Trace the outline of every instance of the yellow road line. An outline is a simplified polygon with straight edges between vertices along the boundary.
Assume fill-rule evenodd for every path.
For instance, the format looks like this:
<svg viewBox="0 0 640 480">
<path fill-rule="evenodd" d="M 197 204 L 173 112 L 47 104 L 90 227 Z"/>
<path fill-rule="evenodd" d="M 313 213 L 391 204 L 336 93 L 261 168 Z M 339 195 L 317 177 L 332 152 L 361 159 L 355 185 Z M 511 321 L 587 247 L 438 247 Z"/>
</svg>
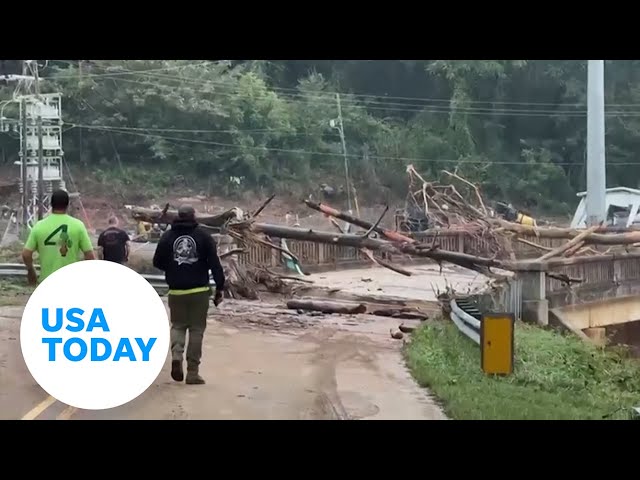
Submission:
<svg viewBox="0 0 640 480">
<path fill-rule="evenodd" d="M 71 406 L 67 406 L 56 418 L 56 420 L 69 420 L 77 410 L 77 408 Z"/>
<path fill-rule="evenodd" d="M 21 420 L 33 420 L 43 413 L 46 409 L 56 402 L 56 399 L 50 396 L 44 400 L 37 405 L 30 411 L 21 418 Z"/>
</svg>

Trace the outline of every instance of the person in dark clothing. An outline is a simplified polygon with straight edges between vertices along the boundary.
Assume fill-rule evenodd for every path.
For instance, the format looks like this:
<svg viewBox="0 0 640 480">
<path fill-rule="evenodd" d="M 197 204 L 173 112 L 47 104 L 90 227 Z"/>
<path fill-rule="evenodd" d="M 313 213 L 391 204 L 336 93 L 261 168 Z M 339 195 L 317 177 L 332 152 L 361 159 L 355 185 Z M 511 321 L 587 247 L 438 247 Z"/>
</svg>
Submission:
<svg viewBox="0 0 640 480">
<path fill-rule="evenodd" d="M 123 230 L 118 227 L 118 221 L 116 217 L 111 217 L 109 220 L 109 227 L 104 231 L 100 235 L 97 242 L 102 251 L 102 259 L 108 261 L 124 264 L 128 261 L 129 253 L 129 246 L 130 238 L 126 231 Z"/>
<path fill-rule="evenodd" d="M 214 303 L 217 307 L 222 302 L 225 280 L 224 272 L 218 256 L 216 242 L 205 230 L 198 226 L 193 207 L 184 205 L 178 211 L 178 217 L 171 225 L 171 229 L 165 232 L 160 239 L 152 261 L 155 267 L 165 272 L 165 278 L 170 290 L 168 295 L 171 320 L 171 350 L 172 354 L 171 375 L 175 381 L 182 381 L 184 377 L 183 368 L 183 354 L 188 330 L 189 336 L 186 355 L 187 367 L 186 384 L 205 384 L 204 380 L 199 374 L 199 367 L 202 354 L 202 346 L 211 291 L 208 272 L 211 271 L 216 287 Z"/>
</svg>

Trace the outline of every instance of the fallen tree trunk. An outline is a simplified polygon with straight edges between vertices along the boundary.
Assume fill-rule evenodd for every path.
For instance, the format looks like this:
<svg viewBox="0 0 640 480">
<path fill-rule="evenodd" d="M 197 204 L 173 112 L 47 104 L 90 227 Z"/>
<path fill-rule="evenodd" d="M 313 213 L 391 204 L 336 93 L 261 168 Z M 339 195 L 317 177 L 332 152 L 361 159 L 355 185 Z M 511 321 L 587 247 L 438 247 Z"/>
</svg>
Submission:
<svg viewBox="0 0 640 480">
<path fill-rule="evenodd" d="M 261 223 L 253 223 L 250 228 L 257 233 L 262 233 L 273 237 L 332 244 L 336 244 L 360 248 L 364 247 L 373 250 L 383 250 L 392 251 L 396 250 L 392 244 L 383 240 L 367 238 L 353 234 L 344 234 L 294 227 L 290 227 Z"/>
<path fill-rule="evenodd" d="M 336 313 L 337 314 L 361 314 L 366 312 L 366 306 L 363 304 L 352 304 L 332 302 L 307 300 L 289 300 L 287 303 L 287 309 L 297 310 L 320 311 L 320 312 L 330 314 Z"/>
<path fill-rule="evenodd" d="M 308 207 L 325 214 L 360 227 L 368 231 L 371 230 L 380 234 L 392 241 L 400 242 L 415 243 L 415 240 L 411 238 L 394 231 L 388 230 L 371 223 L 337 210 L 327 205 L 317 203 L 307 200 L 303 201 Z"/>
<path fill-rule="evenodd" d="M 379 258 L 375 258 L 372 252 L 364 248 L 360 249 L 362 253 L 374 263 L 378 265 L 405 276 L 412 276 L 412 273 L 408 271 Z"/>
<path fill-rule="evenodd" d="M 541 250 L 549 252 L 553 250 L 551 247 L 548 247 L 540 245 L 522 238 L 518 237 L 515 239 L 519 242 Z"/>
<path fill-rule="evenodd" d="M 399 253 L 414 256 L 430 258 L 438 262 L 446 261 L 478 272 L 487 275 L 495 275 L 487 269 L 492 267 L 510 269 L 507 266 L 514 262 L 505 262 L 495 259 L 479 257 L 462 253 L 443 250 L 424 245 L 412 245 L 404 243 L 393 243 L 384 240 L 367 238 L 352 234 L 342 234 L 292 227 L 286 227 L 261 223 L 254 223 L 250 225 L 254 232 L 261 233 L 280 238 L 287 238 L 305 241 L 342 245 L 358 248 L 364 248 L 392 253 Z"/>
<path fill-rule="evenodd" d="M 572 247 L 566 251 L 564 252 L 563 256 L 568 258 L 573 256 L 584 248 L 584 243 L 583 241 L 579 241 Z"/>
<path fill-rule="evenodd" d="M 394 265 L 390 263 L 375 257 L 372 252 L 365 248 L 360 248 L 359 251 L 375 264 L 384 267 L 393 271 L 400 274 L 407 276 L 412 276 L 411 272 Z M 337 222 L 335 218 L 330 218 L 332 224 L 337 228 L 339 232 L 344 233 L 343 229 Z"/>
<path fill-rule="evenodd" d="M 369 313 L 376 316 L 397 318 L 399 319 L 418 320 L 423 321 L 429 318 L 427 314 L 412 309 L 404 308 L 399 309 L 389 308 L 380 308 L 382 309 L 377 309 L 370 312 Z"/>
<path fill-rule="evenodd" d="M 606 254 L 590 256 L 576 257 L 552 259 L 549 260 L 545 263 L 548 268 L 553 268 L 581 264 L 596 263 L 619 260 L 623 260 L 640 259 L 640 252 L 628 252 L 630 253 Z"/>
<path fill-rule="evenodd" d="M 536 260 L 541 262 L 560 255 L 579 244 L 584 244 L 584 239 L 597 230 L 600 226 L 593 226 L 588 229 L 582 232 L 578 235 L 561 246 L 541 256 Z"/>
<path fill-rule="evenodd" d="M 160 210 L 138 207 L 132 208 L 132 217 L 137 221 L 142 221 L 151 223 L 166 224 L 172 223 L 177 217 L 177 210 Z M 239 219 L 240 212 L 236 209 L 231 209 L 216 215 L 212 215 L 201 213 L 196 213 L 196 217 L 198 222 L 204 225 L 212 227 L 222 227 L 230 220 Z"/>
<path fill-rule="evenodd" d="M 506 231 L 512 232 L 520 235 L 535 236 L 542 238 L 572 239 L 584 233 L 585 230 L 566 228 L 543 228 L 517 224 L 498 219 L 493 219 L 492 222 Z M 640 242 L 640 230 L 636 229 L 631 229 L 623 230 L 619 228 L 599 227 L 583 239 L 586 244 L 619 245 L 628 245 Z M 611 232 L 620 232 L 618 233 L 609 233 Z"/>
</svg>

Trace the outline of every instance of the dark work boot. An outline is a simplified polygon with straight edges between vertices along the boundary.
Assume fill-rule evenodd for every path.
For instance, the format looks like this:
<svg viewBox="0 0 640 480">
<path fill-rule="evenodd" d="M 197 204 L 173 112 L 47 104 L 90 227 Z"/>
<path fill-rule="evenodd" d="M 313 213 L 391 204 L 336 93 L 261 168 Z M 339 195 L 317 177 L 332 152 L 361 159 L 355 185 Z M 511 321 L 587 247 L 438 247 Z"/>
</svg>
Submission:
<svg viewBox="0 0 640 480">
<path fill-rule="evenodd" d="M 185 384 L 196 385 L 200 385 L 205 384 L 205 380 L 199 375 L 197 370 L 193 371 L 188 371 L 187 373 L 186 380 Z"/>
<path fill-rule="evenodd" d="M 179 382 L 183 381 L 184 377 L 182 362 L 181 360 L 173 360 L 171 366 L 171 376 L 173 380 Z"/>
</svg>

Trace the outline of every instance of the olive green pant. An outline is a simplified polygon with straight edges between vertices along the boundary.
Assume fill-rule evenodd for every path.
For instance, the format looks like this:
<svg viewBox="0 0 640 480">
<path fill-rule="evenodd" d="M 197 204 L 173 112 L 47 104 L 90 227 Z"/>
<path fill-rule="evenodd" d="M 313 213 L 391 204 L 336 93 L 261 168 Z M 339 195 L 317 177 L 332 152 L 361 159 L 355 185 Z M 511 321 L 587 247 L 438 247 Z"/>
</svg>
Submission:
<svg viewBox="0 0 640 480">
<path fill-rule="evenodd" d="M 188 330 L 188 342 L 186 350 L 187 371 L 197 373 L 202 354 L 203 335 L 205 330 L 210 297 L 210 291 L 179 295 L 168 295 L 171 321 L 171 330 L 170 335 L 171 343 L 172 361 L 182 361 Z"/>
</svg>

